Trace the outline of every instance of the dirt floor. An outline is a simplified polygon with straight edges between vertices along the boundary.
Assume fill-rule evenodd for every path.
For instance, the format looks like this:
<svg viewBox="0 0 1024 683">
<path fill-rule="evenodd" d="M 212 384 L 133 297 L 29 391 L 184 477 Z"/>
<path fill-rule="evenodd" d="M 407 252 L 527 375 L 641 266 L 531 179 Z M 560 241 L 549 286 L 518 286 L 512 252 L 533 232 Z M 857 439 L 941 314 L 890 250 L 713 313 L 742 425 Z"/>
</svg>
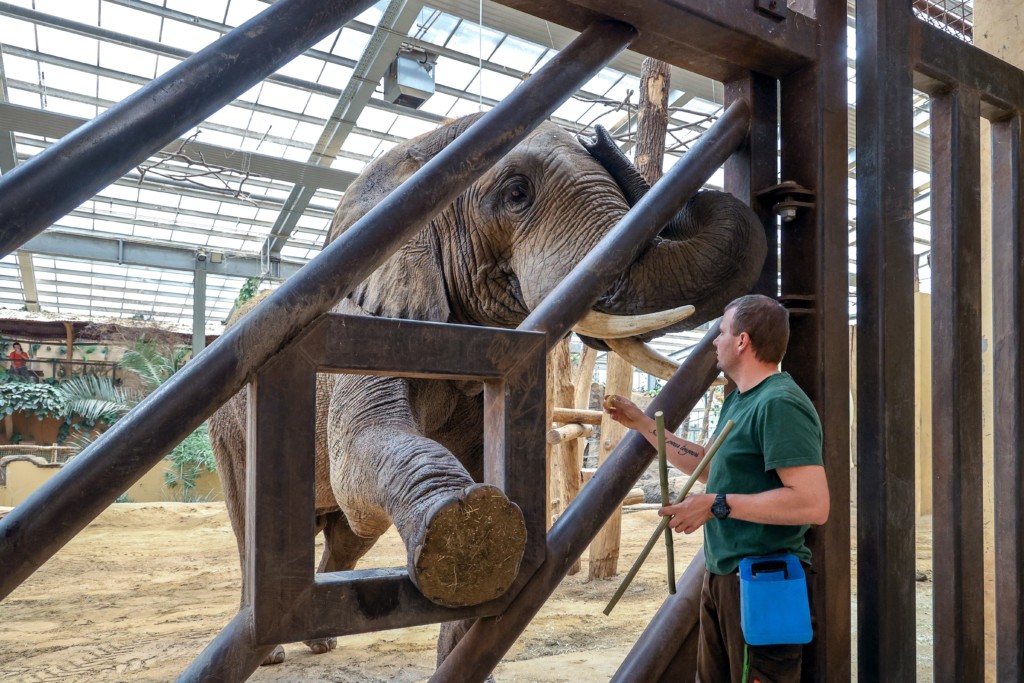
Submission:
<svg viewBox="0 0 1024 683">
<path fill-rule="evenodd" d="M 84 681 L 91 683 L 130 681 L 172 681 L 236 613 L 239 596 L 239 575 L 235 544 L 223 504 L 115 504 L 0 604 L 0 680 L 5 682 Z M 581 573 L 565 580 L 494 673 L 499 682 L 520 681 L 529 683 L 603 681 L 611 677 L 661 603 L 666 593 L 664 548 L 659 544 L 610 618 L 601 613 L 620 580 L 588 582 L 586 562 Z M 425 681 L 434 669 L 436 625 L 341 638 L 337 651 L 314 656 L 302 645 L 286 645 L 287 661 L 282 665 L 261 668 L 250 680 L 324 682 Z M 624 517 L 620 572 L 627 570 L 658 522 L 654 509 L 628 510 Z M 404 554 L 393 530 L 372 550 L 365 567 L 404 565 Z M 677 537 L 676 556 L 680 573 L 702 541 L 700 536 Z M 920 681 L 930 681 L 930 636 L 919 631 Z M 919 627 L 930 633 L 930 580 L 919 583 L 919 600 L 929 611 L 919 615 Z M 930 576 L 930 552 L 919 556 L 919 569 Z"/>
</svg>

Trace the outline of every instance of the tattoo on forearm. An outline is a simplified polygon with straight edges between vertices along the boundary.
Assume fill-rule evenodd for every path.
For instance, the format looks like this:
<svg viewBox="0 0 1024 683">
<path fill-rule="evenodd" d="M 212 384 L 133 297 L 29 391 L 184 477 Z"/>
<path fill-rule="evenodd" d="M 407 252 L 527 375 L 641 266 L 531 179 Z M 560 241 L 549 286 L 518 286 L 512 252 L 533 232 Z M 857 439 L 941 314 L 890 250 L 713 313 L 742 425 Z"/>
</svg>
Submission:
<svg viewBox="0 0 1024 683">
<path fill-rule="evenodd" d="M 670 438 L 666 437 L 666 444 L 675 448 L 682 454 L 691 456 L 695 458 L 701 457 L 697 451 L 683 443 L 677 441 Z M 656 431 L 653 429 L 648 432 L 653 436 L 657 436 Z"/>
</svg>

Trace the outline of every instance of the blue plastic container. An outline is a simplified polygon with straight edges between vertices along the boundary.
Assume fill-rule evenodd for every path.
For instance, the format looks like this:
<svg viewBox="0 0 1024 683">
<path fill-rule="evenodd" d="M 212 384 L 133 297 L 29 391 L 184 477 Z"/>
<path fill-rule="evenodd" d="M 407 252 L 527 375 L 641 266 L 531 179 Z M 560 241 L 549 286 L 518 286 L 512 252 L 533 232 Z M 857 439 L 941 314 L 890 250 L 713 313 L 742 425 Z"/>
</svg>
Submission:
<svg viewBox="0 0 1024 683">
<path fill-rule="evenodd" d="M 770 556 L 744 558 L 739 565 L 741 612 L 741 625 L 747 644 L 754 645 L 804 644 L 812 640 L 812 631 L 806 579 L 801 563 L 794 554 L 781 554 Z"/>
</svg>

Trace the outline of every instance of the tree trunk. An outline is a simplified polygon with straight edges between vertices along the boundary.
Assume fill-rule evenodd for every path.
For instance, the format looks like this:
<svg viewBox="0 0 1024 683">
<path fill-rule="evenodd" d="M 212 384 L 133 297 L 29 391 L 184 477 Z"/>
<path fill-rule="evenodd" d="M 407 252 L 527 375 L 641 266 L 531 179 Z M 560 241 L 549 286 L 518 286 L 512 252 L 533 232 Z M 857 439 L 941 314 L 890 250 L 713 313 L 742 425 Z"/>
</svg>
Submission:
<svg viewBox="0 0 1024 683">
<path fill-rule="evenodd" d="M 651 187 L 661 178 L 668 120 L 668 97 L 670 81 L 670 67 L 667 63 L 647 57 L 642 64 L 640 90 L 640 108 L 638 114 L 637 146 L 635 166 Z"/>
<path fill-rule="evenodd" d="M 593 381 L 593 373 L 597 354 L 596 350 L 589 347 L 585 347 L 574 376 L 575 395 L 573 404 L 563 407 L 582 409 L 590 409 L 590 398 Z"/>
<path fill-rule="evenodd" d="M 617 573 L 617 563 L 619 551 L 621 522 L 621 510 L 617 509 L 595 538 L 590 547 L 590 564 L 589 575 L 591 579 L 612 577 Z M 633 367 L 615 353 L 609 353 L 607 360 L 607 378 L 606 393 L 630 397 L 632 392 Z M 605 415 L 601 423 L 601 435 L 599 453 L 599 467 L 603 465 L 626 432 L 626 428 Z"/>
</svg>

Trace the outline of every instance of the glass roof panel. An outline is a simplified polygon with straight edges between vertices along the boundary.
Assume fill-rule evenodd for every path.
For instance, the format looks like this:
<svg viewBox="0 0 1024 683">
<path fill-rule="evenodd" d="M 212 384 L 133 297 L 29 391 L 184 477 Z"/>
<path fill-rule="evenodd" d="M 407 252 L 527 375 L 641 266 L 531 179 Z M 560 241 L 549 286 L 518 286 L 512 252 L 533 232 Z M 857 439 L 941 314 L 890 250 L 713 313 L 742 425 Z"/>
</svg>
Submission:
<svg viewBox="0 0 1024 683">
<path fill-rule="evenodd" d="M 422 9 L 411 33 L 415 37 L 439 45 L 445 44 L 460 22 L 457 17 L 432 8 L 426 7 Z"/>
<path fill-rule="evenodd" d="M 103 2 L 100 27 L 128 35 L 132 35 L 145 40 L 154 41 L 159 41 L 161 22 L 160 17 L 155 14 L 119 5 L 109 2 Z"/>
<path fill-rule="evenodd" d="M 497 48 L 491 57 L 491 61 L 525 72 L 529 72 L 545 52 L 547 48 L 519 39 L 513 36 L 508 36 Z"/>
</svg>

